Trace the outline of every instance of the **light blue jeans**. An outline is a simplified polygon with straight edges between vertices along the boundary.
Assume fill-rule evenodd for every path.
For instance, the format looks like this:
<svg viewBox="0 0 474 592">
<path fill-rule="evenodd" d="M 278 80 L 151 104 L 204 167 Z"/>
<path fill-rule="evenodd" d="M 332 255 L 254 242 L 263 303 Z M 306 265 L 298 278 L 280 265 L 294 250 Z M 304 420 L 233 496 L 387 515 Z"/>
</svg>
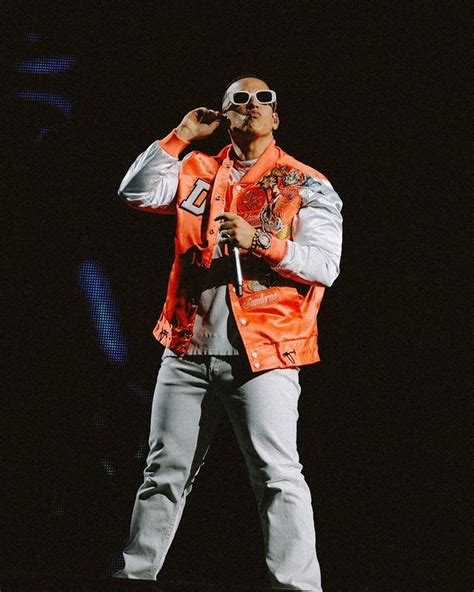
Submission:
<svg viewBox="0 0 474 592">
<path fill-rule="evenodd" d="M 266 551 L 266 560 L 273 588 L 280 589 L 321 591 L 320 571 L 315 548 L 315 534 L 310 492 L 301 471 L 296 445 L 298 411 L 297 406 L 300 390 L 297 369 L 277 369 L 253 375 L 239 356 L 217 357 L 211 356 L 180 358 L 168 355 L 162 361 L 153 401 L 149 442 L 150 447 L 143 483 L 138 490 L 132 515 L 129 541 L 124 551 L 125 566 L 114 577 L 154 580 L 162 566 L 180 521 L 187 495 L 201 466 L 222 413 L 227 412 L 246 462 L 258 506 Z"/>
</svg>

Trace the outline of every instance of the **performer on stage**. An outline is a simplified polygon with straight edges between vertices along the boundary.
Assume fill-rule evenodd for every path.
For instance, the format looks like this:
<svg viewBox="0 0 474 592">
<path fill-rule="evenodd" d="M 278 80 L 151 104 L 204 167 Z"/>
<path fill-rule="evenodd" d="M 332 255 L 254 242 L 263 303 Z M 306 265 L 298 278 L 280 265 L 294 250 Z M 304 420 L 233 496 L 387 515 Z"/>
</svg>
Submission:
<svg viewBox="0 0 474 592">
<path fill-rule="evenodd" d="M 341 201 L 327 179 L 320 172 L 295 160 L 275 144 L 274 134 L 279 125 L 276 94 L 262 79 L 246 76 L 234 80 L 225 91 L 221 112 L 201 107 L 188 113 L 174 131 L 153 144 L 134 161 L 118 192 L 132 207 L 157 214 L 170 212 L 176 215 L 175 257 L 169 280 L 166 302 L 153 334 L 165 347 L 153 401 L 147 465 L 135 500 L 129 541 L 124 551 L 125 567 L 114 576 L 139 579 L 156 579 L 175 534 L 189 492 L 205 456 L 222 412 L 228 415 L 245 458 L 259 510 L 266 551 L 266 560 L 273 589 L 321 590 L 320 570 L 317 558 L 311 496 L 301 470 L 296 444 L 299 366 L 319 361 L 317 342 L 317 314 L 326 285 L 330 286 L 338 275 L 341 250 Z M 214 156 L 195 150 L 179 161 L 179 155 L 190 143 L 208 137 L 221 125 L 227 125 L 231 143 Z M 223 467 L 223 478 L 230 478 L 231 467 Z"/>
</svg>

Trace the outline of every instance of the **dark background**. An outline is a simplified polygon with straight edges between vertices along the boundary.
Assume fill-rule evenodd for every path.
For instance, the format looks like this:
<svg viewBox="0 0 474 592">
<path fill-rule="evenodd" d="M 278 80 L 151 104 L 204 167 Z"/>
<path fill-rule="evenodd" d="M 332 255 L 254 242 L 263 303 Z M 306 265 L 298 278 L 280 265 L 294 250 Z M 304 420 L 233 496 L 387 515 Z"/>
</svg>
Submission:
<svg viewBox="0 0 474 592">
<path fill-rule="evenodd" d="M 22 3 L 10 9 L 6 72 L 8 76 L 6 153 L 9 173 L 2 193 L 7 222 L 2 260 L 7 265 L 4 429 L 5 441 L 2 573 L 99 577 L 115 571 L 125 541 L 135 492 L 143 471 L 150 401 L 162 350 L 150 334 L 162 305 L 172 251 L 173 219 L 132 211 L 116 198 L 116 190 L 129 165 L 153 140 L 165 136 L 190 109 L 203 105 L 218 109 L 225 84 L 237 74 L 254 72 L 278 91 L 281 122 L 276 141 L 289 153 L 326 174 L 344 201 L 345 237 L 340 278 L 325 296 L 320 318 L 322 364 L 303 369 L 299 435 L 301 457 L 314 500 L 320 562 L 326 591 L 471 590 L 468 566 L 468 512 L 463 425 L 467 413 L 465 292 L 467 287 L 466 193 L 458 184 L 465 154 L 460 146 L 466 44 L 461 35 L 468 15 L 462 5 L 442 9 L 423 2 L 390 7 L 388 3 L 355 4 L 265 2 L 230 4 L 207 2 L 102 3 L 85 8 Z M 266 582 L 258 519 L 243 461 L 225 421 L 194 489 L 161 576 L 200 582 Z M 96 260 L 111 284 L 129 354 L 124 363 L 112 363 L 103 352 L 93 330 L 87 300 L 78 280 L 78 266 L 85 260 Z M 19 72 L 17 64 L 28 57 L 74 54 L 78 62 L 64 75 L 35 76 Z M 57 109 L 18 98 L 17 91 L 27 88 L 59 93 L 72 101 L 72 117 L 67 121 Z M 220 130 L 199 147 L 212 153 L 228 141 Z M 38 130 L 47 123 L 49 131 L 39 143 Z M 25 40 L 33 31 L 40 37 L 34 44 Z"/>
</svg>

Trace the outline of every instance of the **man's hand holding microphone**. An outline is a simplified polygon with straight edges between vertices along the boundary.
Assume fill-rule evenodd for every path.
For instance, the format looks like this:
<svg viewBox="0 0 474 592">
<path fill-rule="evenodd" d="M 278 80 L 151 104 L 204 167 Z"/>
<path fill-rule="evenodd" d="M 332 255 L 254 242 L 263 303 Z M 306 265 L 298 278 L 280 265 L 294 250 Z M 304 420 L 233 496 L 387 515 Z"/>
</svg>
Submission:
<svg viewBox="0 0 474 592">
<path fill-rule="evenodd" d="M 228 121 L 227 117 L 221 112 L 203 107 L 201 107 L 188 112 L 176 129 L 176 133 L 183 139 L 190 142 L 196 140 L 202 140 L 209 136 L 218 128 L 220 124 Z"/>
</svg>

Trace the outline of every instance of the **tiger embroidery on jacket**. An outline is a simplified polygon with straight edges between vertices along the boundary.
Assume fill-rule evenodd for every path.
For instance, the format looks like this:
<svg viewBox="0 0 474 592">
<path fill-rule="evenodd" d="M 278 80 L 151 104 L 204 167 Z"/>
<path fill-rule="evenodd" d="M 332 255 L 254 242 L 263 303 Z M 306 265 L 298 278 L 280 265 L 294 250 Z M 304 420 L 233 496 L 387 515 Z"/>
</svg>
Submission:
<svg viewBox="0 0 474 592">
<path fill-rule="evenodd" d="M 255 227 L 259 227 L 281 239 L 291 238 L 291 229 L 292 221 L 302 205 L 303 201 L 300 190 L 311 182 L 312 178 L 302 171 L 286 166 L 276 166 L 256 184 L 244 190 L 237 200 L 237 212 Z"/>
</svg>

